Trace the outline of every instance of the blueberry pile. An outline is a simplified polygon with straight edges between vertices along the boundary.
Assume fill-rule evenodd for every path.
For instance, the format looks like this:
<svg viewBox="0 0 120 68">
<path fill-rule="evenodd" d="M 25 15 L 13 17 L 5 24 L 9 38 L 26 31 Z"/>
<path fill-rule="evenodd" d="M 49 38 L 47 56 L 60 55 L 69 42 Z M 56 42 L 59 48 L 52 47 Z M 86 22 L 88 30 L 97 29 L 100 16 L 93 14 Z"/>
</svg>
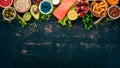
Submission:
<svg viewBox="0 0 120 68">
<path fill-rule="evenodd" d="M 43 13 L 48 13 L 51 9 L 52 8 L 50 3 L 48 2 L 44 2 L 42 3 L 40 9 L 41 7 L 41 11 L 45 12 Z"/>
</svg>

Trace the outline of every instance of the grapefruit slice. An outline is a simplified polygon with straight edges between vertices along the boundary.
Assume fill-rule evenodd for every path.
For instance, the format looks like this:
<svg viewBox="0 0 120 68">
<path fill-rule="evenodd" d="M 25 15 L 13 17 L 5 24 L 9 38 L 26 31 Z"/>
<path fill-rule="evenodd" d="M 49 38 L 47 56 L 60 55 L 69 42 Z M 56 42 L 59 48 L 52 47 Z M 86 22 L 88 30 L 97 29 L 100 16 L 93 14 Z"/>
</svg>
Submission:
<svg viewBox="0 0 120 68">
<path fill-rule="evenodd" d="M 21 13 L 25 13 L 26 12 L 30 9 L 31 5 L 31 0 L 14 0 L 14 8 L 15 8 L 17 12 Z"/>
<path fill-rule="evenodd" d="M 0 0 L 0 7 L 6 8 L 11 6 L 13 2 L 13 0 Z"/>
</svg>

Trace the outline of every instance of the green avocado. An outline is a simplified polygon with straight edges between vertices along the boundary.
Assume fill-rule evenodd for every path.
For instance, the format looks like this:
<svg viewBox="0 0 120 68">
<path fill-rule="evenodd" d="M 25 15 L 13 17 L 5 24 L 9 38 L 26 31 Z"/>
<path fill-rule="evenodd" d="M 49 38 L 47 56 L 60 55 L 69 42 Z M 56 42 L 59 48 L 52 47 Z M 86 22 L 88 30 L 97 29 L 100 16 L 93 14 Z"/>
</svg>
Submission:
<svg viewBox="0 0 120 68">
<path fill-rule="evenodd" d="M 37 5 L 32 5 L 30 9 L 30 11 L 33 17 L 37 20 L 39 20 L 40 16 L 40 14 L 39 9 Z"/>
</svg>

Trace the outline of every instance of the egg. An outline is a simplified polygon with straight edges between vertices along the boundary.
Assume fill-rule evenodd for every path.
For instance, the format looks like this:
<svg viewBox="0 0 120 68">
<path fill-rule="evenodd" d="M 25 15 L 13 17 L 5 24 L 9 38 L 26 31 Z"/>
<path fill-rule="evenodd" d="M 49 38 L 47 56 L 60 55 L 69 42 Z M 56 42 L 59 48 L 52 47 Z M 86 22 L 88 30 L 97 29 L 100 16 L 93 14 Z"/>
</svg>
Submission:
<svg viewBox="0 0 120 68">
<path fill-rule="evenodd" d="M 60 0 L 52 0 L 52 4 L 54 5 L 58 5 L 60 2 Z"/>
</svg>

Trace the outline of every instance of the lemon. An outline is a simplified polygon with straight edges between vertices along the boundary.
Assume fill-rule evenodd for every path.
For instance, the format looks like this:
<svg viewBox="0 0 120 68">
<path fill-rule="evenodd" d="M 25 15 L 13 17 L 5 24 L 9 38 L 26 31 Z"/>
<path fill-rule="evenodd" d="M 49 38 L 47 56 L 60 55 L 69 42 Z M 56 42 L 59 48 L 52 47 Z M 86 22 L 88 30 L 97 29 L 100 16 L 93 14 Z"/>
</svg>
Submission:
<svg viewBox="0 0 120 68">
<path fill-rule="evenodd" d="M 78 16 L 77 12 L 74 10 L 70 10 L 68 13 L 68 18 L 71 20 L 76 20 Z"/>
</svg>

